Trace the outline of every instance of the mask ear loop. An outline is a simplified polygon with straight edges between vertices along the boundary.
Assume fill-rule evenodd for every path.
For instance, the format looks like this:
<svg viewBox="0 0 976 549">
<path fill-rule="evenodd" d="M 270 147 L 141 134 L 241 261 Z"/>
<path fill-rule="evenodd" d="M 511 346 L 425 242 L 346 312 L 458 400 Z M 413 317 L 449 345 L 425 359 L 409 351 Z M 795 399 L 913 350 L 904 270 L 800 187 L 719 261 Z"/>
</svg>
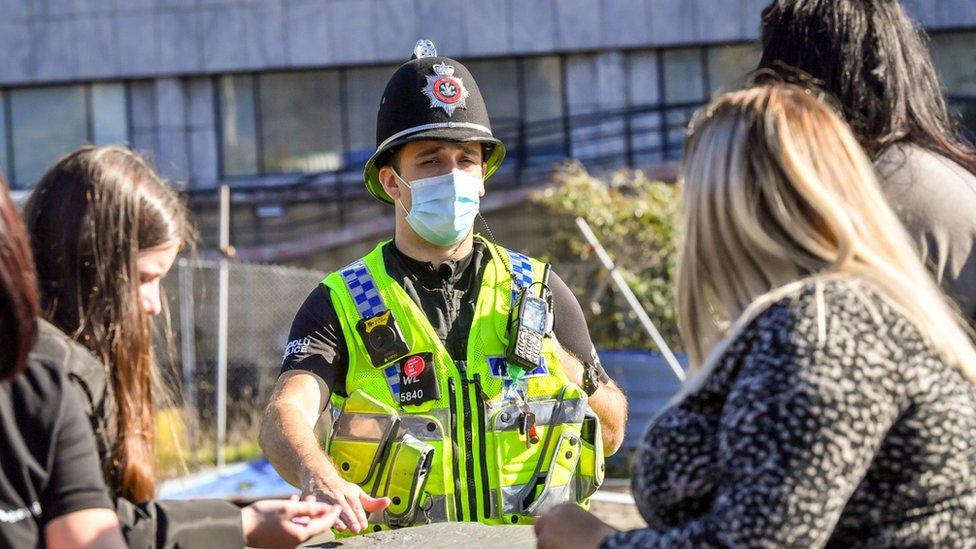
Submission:
<svg viewBox="0 0 976 549">
<path fill-rule="evenodd" d="M 392 172 L 396 178 L 401 183 L 409 189 L 412 190 L 412 187 L 392 166 L 389 166 Z M 398 204 L 403 211 L 405 215 L 409 215 L 410 212 L 407 211 L 405 207 L 402 203 L 399 198 L 395 198 L 395 203 Z"/>
</svg>

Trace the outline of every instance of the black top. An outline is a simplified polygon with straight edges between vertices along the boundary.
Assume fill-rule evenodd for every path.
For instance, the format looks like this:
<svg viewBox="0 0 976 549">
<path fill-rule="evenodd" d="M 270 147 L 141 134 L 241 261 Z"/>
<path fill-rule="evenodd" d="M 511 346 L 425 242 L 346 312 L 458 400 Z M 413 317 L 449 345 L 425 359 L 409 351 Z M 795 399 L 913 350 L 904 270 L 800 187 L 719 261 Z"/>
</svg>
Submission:
<svg viewBox="0 0 976 549">
<path fill-rule="evenodd" d="M 421 308 L 450 355 L 454 360 L 466 360 L 468 335 L 472 324 L 484 269 L 491 257 L 483 242 L 476 239 L 471 253 L 458 261 L 447 261 L 437 266 L 411 258 L 400 252 L 392 242 L 383 247 L 382 252 L 387 272 Z M 280 372 L 298 369 L 316 374 L 324 381 L 329 390 L 346 397 L 345 380 L 348 370 L 349 353 L 329 290 L 323 283 L 312 291 L 295 316 L 286 348 L 300 350 L 285 355 Z M 549 286 L 553 294 L 554 320 L 553 333 L 565 350 L 596 367 L 603 382 L 609 380 L 594 349 L 581 307 L 569 288 L 555 273 L 550 272 Z"/>
<path fill-rule="evenodd" d="M 634 462 L 632 483 L 635 500 L 650 528 L 613 534 L 603 547 L 972 547 L 976 530 L 976 390 L 958 368 L 945 364 L 907 319 L 865 283 L 836 279 L 808 282 L 762 311 L 736 335 L 699 388 L 658 416 L 647 429 Z"/>
<path fill-rule="evenodd" d="M 97 508 L 112 509 L 100 472 L 92 434 L 73 389 L 62 371 L 55 365 L 31 355 L 25 372 L 13 379 L 0 383 L 0 500 L 0 547 L 26 547 L 43 546 L 43 528 L 52 520 L 76 511 Z"/>
<path fill-rule="evenodd" d="M 137 504 L 116 496 L 114 504 L 127 545 L 134 549 L 157 549 L 183 547 L 206 547 L 210 549 L 237 549 L 245 546 L 240 511 L 234 504 L 223 500 L 153 501 Z M 115 425 L 113 400 L 106 367 L 86 349 L 50 323 L 40 320 L 39 325 L 39 338 L 32 355 L 65 371 L 76 390 L 66 392 L 73 398 L 80 396 L 87 423 L 95 430 L 97 446 L 104 467 L 109 467 L 113 445 L 112 434 Z M 100 482 L 102 477 L 96 466 L 96 473 Z"/>
</svg>

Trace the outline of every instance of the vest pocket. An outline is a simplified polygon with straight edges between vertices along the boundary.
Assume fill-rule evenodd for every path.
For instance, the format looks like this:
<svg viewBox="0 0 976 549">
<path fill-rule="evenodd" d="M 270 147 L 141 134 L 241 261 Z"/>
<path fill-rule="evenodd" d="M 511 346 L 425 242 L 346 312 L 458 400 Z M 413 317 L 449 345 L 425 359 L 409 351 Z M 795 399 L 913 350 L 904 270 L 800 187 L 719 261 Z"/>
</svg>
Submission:
<svg viewBox="0 0 976 549">
<path fill-rule="evenodd" d="M 327 451 L 342 477 L 351 482 L 363 485 L 370 479 L 381 464 L 391 440 L 397 433 L 400 427 L 400 420 L 395 409 L 379 401 L 360 390 L 356 390 L 346 399 L 335 423 Z"/>
<path fill-rule="evenodd" d="M 434 455 L 434 448 L 409 434 L 404 434 L 401 439 L 392 442 L 386 465 L 374 492 L 377 497 L 391 497 L 391 504 L 385 512 L 385 521 L 392 526 L 407 526 L 413 524 L 432 464 Z"/>
<path fill-rule="evenodd" d="M 525 508 L 525 513 L 532 516 L 540 516 L 558 504 L 571 501 L 577 501 L 575 491 L 576 487 L 575 478 L 578 464 L 580 459 L 581 447 L 579 437 L 572 433 L 563 433 L 556 444 L 543 485 L 534 487 L 535 499 Z"/>
<path fill-rule="evenodd" d="M 599 418 L 592 410 L 588 410 L 584 418 L 580 436 L 581 444 L 581 453 L 578 468 L 578 476 L 577 501 L 582 503 L 595 493 L 603 483 L 605 471 L 605 464 Z"/>
</svg>

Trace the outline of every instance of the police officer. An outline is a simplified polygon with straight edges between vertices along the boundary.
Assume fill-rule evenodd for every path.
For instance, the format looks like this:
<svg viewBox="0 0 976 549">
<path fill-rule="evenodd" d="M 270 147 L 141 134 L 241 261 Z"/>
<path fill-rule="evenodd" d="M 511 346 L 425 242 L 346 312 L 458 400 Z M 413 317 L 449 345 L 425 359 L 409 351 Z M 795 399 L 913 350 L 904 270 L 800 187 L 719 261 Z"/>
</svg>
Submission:
<svg viewBox="0 0 976 549">
<path fill-rule="evenodd" d="M 260 444 L 282 477 L 308 493 L 345 507 L 336 528 L 348 532 L 422 524 L 433 521 L 478 521 L 488 524 L 528 524 L 555 504 L 568 501 L 584 505 L 602 481 L 604 455 L 614 452 L 622 440 L 627 401 L 599 364 L 577 299 L 547 265 L 472 234 L 487 180 L 505 157 L 505 146 L 492 135 L 486 108 L 474 78 L 460 62 L 437 55 L 431 42 L 420 41 L 412 59 L 395 70 L 383 94 L 377 118 L 377 149 L 363 170 L 367 189 L 378 200 L 390 204 L 396 220 L 394 240 L 382 242 L 365 257 L 329 275 L 309 296 L 294 319 L 280 375 L 261 427 Z M 312 429 L 331 400 L 335 422 L 324 449 Z"/>
</svg>

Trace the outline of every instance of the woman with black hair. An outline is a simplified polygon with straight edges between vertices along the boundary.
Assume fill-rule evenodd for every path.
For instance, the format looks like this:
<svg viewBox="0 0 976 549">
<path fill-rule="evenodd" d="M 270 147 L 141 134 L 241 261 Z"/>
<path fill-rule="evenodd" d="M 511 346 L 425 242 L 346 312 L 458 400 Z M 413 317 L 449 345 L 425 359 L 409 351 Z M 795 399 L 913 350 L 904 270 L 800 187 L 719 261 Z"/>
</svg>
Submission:
<svg viewBox="0 0 976 549">
<path fill-rule="evenodd" d="M 811 76 L 839 102 L 847 121 L 875 164 L 884 193 L 945 290 L 956 300 L 966 318 L 972 323 L 976 316 L 976 150 L 961 138 L 948 113 L 946 102 L 922 32 L 916 28 L 897 0 L 775 0 L 763 12 L 762 27 L 763 54 L 759 67 L 788 73 L 797 69 Z"/>
<path fill-rule="evenodd" d="M 117 520 L 100 475 L 91 432 L 69 381 L 58 365 L 29 354 L 37 338 L 38 297 L 27 234 L 16 212 L 5 183 L 0 177 L 0 547 L 81 547 L 120 548 L 124 546 Z"/>
</svg>

